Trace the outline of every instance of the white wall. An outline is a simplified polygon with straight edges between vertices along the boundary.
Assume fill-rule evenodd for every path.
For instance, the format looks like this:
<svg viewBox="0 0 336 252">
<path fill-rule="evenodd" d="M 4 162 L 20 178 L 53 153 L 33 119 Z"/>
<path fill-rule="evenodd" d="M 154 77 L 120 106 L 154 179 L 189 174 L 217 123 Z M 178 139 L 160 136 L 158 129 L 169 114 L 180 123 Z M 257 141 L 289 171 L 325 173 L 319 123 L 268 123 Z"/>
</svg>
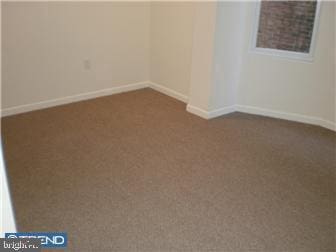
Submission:
<svg viewBox="0 0 336 252">
<path fill-rule="evenodd" d="M 233 106 L 237 103 L 237 86 L 239 79 L 241 63 L 242 45 L 243 47 L 244 35 L 241 29 L 245 26 L 244 19 L 244 8 L 243 10 L 244 3 L 238 2 L 219 2 L 217 6 L 216 21 L 216 29 L 214 37 L 214 41 L 213 72 L 213 90 L 210 109 L 218 109 Z"/>
<path fill-rule="evenodd" d="M 3 154 L 1 144 L 0 147 L 0 182 L 1 180 L 0 196 L 0 238 L 3 238 L 5 233 L 8 232 L 16 232 L 16 227 L 15 223 L 14 214 L 10 197 L 9 189 L 8 184 L 5 167 L 3 160 Z"/>
<path fill-rule="evenodd" d="M 243 48 L 242 62 L 238 92 L 238 104 L 250 106 L 304 116 L 319 118 L 329 122 L 329 126 L 335 122 L 335 6 L 335 2 L 326 2 L 322 1 L 320 17 L 315 50 L 314 61 L 309 63 L 258 54 L 249 52 L 255 14 L 255 3 L 245 3 L 246 12 L 245 29 L 241 32 L 246 35 L 243 39 L 244 43 Z"/>
<path fill-rule="evenodd" d="M 332 129 L 336 129 L 335 120 L 335 6 L 336 2 L 322 2 L 314 58 L 313 62 L 296 61 L 283 58 L 252 53 L 250 49 L 255 16 L 255 2 L 219 2 L 215 8 L 208 8 L 212 3 L 198 3 L 203 7 L 198 8 L 195 14 L 191 77 L 191 86 L 189 102 L 186 110 L 205 118 L 210 118 L 235 111 L 239 111 L 276 117 L 320 125 Z"/>
<path fill-rule="evenodd" d="M 149 3 L 111 2 L 3 2 L 3 24 L 2 28 L 3 38 L 2 50 L 3 54 L 3 81 L 2 85 L 3 97 L 3 108 L 7 108 L 27 104 L 109 88 L 149 80 Z M 90 60 L 89 64 L 84 62 Z"/>
<path fill-rule="evenodd" d="M 189 112 L 196 114 L 204 118 L 208 118 L 209 117 L 205 114 L 210 110 L 213 85 L 213 69 L 214 37 L 216 26 L 216 18 L 217 2 L 199 2 L 195 7 L 195 12 L 193 32 L 193 37 L 192 60 L 191 66 L 190 93 L 189 102 L 187 108 Z"/>
<path fill-rule="evenodd" d="M 150 3 L 118 2 L 33 2 L 5 2 L 4 6 L 3 57 L 3 104 L 5 108 L 88 92 L 150 80 L 160 85 L 160 90 L 183 100 L 189 100 L 189 107 L 199 108 L 198 115 L 213 113 L 202 117 L 208 118 L 237 110 L 277 116 L 285 118 L 315 123 L 320 120 L 324 126 L 331 128 L 335 126 L 335 2 L 323 2 L 313 64 L 262 55 L 249 52 L 254 20 L 255 3 L 241 2 L 191 2 L 154 2 Z M 85 69 L 85 62 L 88 58 L 91 64 L 90 69 Z"/>
<path fill-rule="evenodd" d="M 193 27 L 193 21 L 195 4 L 191 2 L 153 2 L 151 5 L 151 75 L 151 81 L 170 89 L 185 96 L 189 96 L 191 58 Z"/>
<path fill-rule="evenodd" d="M 245 25 L 244 20 L 243 3 L 235 2 L 199 2 L 197 6 L 195 14 L 194 23 L 192 60 L 190 97 L 187 109 L 190 112 L 207 119 L 235 111 L 235 107 L 237 100 L 237 89 L 239 78 L 241 61 L 242 41 L 242 34 L 241 29 Z"/>
<path fill-rule="evenodd" d="M 4 237 L 5 232 L 16 232 L 16 228 L 13 210 L 12 208 L 12 204 L 10 198 L 8 183 L 6 173 L 5 166 L 3 160 L 3 155 L 1 137 L 0 138 L 0 238 Z M 3 4 L 0 4 L 0 28 L 1 26 L 1 22 L 2 18 L 1 13 L 1 5 Z M 0 48 L 2 39 L 1 32 L 0 33 Z M 1 72 L 0 70 L 0 85 L 1 87 Z M 1 59 L 2 53 L 0 49 L 0 59 Z M 1 70 L 1 60 L 0 61 L 0 68 Z M 1 108 L 1 101 L 0 103 L 0 110 Z M 0 102 L 1 100 L 1 94 L 0 96 Z M 1 124 L 0 126 L 0 132 L 1 130 Z M 0 95 L 1 93 L 1 88 L 0 90 Z"/>
</svg>

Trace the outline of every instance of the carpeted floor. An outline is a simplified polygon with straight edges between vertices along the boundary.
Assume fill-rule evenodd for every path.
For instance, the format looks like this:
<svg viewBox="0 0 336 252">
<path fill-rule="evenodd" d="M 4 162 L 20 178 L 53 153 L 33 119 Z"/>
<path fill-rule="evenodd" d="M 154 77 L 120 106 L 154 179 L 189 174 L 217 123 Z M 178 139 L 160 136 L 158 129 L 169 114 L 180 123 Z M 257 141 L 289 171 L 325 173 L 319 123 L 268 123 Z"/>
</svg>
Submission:
<svg viewBox="0 0 336 252">
<path fill-rule="evenodd" d="M 233 251 L 332 251 L 335 247 L 335 153 L 336 133 L 319 127 L 240 113 L 235 113 L 207 121 L 185 111 L 185 104 L 150 89 L 136 91 L 8 117 L 2 119 L 2 132 L 5 154 L 19 231 L 67 231 L 69 238 L 69 251 Z"/>
</svg>

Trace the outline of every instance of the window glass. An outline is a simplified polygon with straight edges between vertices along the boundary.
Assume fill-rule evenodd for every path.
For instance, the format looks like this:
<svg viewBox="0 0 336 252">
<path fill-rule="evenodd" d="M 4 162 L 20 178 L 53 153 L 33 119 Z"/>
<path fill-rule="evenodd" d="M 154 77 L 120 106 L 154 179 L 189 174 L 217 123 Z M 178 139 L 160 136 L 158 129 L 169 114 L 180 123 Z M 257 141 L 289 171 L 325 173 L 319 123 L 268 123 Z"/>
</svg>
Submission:
<svg viewBox="0 0 336 252">
<path fill-rule="evenodd" d="M 259 23 L 257 33 L 256 48 L 265 48 L 282 50 L 305 53 L 309 53 L 313 34 L 316 10 L 317 6 L 317 1 L 262 1 L 260 6 L 259 19 Z"/>
</svg>

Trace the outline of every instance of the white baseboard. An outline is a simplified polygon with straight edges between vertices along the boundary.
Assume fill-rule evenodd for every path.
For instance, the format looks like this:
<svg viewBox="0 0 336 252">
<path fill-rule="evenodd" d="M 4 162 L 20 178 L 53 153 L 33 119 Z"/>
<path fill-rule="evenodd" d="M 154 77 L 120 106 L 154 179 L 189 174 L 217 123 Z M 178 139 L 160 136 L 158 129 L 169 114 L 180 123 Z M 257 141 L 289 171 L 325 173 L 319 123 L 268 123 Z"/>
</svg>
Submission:
<svg viewBox="0 0 336 252">
<path fill-rule="evenodd" d="M 145 81 L 132 84 L 115 87 L 96 91 L 79 94 L 45 101 L 35 103 L 12 107 L 1 110 L 1 117 L 6 116 L 27 112 L 70 103 L 115 94 L 140 89 L 148 87 L 186 103 L 188 103 L 188 97 L 171 89 L 150 81 Z M 210 111 L 207 111 L 189 104 L 187 106 L 187 111 L 205 119 L 209 119 L 237 111 L 247 113 L 277 118 L 310 124 L 317 125 L 331 130 L 336 131 L 336 123 L 326 120 L 320 118 L 285 112 L 244 105 L 233 105 Z"/>
<path fill-rule="evenodd" d="M 188 103 L 189 98 L 187 97 L 189 96 L 184 95 L 169 88 L 163 86 L 159 84 L 151 82 L 149 82 L 149 87 L 157 91 L 172 97 L 185 103 Z"/>
<path fill-rule="evenodd" d="M 210 111 L 208 116 L 209 118 L 209 119 L 217 117 L 223 115 L 225 115 L 230 113 L 235 112 L 235 106 L 233 105 L 231 106 L 227 106 L 219 109 L 213 110 Z"/>
<path fill-rule="evenodd" d="M 49 100 L 28 104 L 7 108 L 1 110 L 1 117 L 8 116 L 41 109 L 67 104 L 79 101 L 91 99 L 99 97 L 106 96 L 119 93 L 131 91 L 144 88 L 149 87 L 157 91 L 179 100 L 185 103 L 189 102 L 188 101 L 188 97 L 180 93 L 168 88 L 150 81 L 141 82 L 109 88 L 91 92 L 83 93 L 75 95 Z"/>
<path fill-rule="evenodd" d="M 235 105 L 222 108 L 216 110 L 208 111 L 189 104 L 187 106 L 187 111 L 200 117 L 204 119 L 209 119 L 213 118 L 234 112 L 240 112 L 276 118 L 309 124 L 316 125 L 335 131 L 336 131 L 336 124 L 331 121 L 325 120 L 320 118 L 302 115 L 293 113 L 289 113 L 281 111 L 277 111 L 273 110 L 256 107 L 243 105 Z"/>
<path fill-rule="evenodd" d="M 209 116 L 209 112 L 207 112 L 207 111 L 192 105 L 188 104 L 186 108 L 187 111 L 200 117 L 204 119 L 210 119 Z"/>
<path fill-rule="evenodd" d="M 318 125 L 325 128 L 329 129 L 336 132 L 336 123 L 333 123 L 333 122 L 322 119 L 318 119 L 319 121 L 319 123 L 315 125 Z"/>
<path fill-rule="evenodd" d="M 28 104 L 7 108 L 1 110 L 1 117 L 22 113 L 32 111 L 56 106 L 70 103 L 85 100 L 91 99 L 99 97 L 106 96 L 119 93 L 145 88 L 149 86 L 149 81 L 144 81 L 146 82 L 141 82 L 120 86 L 109 88 L 91 92 L 83 93 L 71 96 L 68 96 L 60 98 L 49 100 Z"/>
<path fill-rule="evenodd" d="M 237 112 L 242 112 L 252 114 L 261 115 L 276 118 L 282 119 L 299 122 L 304 123 L 321 126 L 327 128 L 331 130 L 336 131 L 336 124 L 330 121 L 325 120 L 320 118 L 302 115 L 301 114 L 289 113 L 286 112 L 273 110 L 250 106 L 242 105 L 236 105 L 235 107 Z"/>
<path fill-rule="evenodd" d="M 235 107 L 233 106 L 229 106 L 214 110 L 210 111 L 207 111 L 192 105 L 188 104 L 187 107 L 187 111 L 191 113 L 201 117 L 205 119 L 210 119 L 227 114 L 234 112 L 235 112 Z"/>
</svg>

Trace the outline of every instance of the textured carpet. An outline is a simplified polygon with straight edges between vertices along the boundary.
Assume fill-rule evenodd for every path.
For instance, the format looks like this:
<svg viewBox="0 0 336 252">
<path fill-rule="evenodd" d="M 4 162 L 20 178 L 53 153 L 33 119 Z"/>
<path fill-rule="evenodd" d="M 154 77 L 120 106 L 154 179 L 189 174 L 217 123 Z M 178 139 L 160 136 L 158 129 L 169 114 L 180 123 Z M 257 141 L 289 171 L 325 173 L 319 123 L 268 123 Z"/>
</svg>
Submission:
<svg viewBox="0 0 336 252">
<path fill-rule="evenodd" d="M 135 91 L 8 117 L 2 119 L 2 132 L 5 155 L 19 231 L 67 231 L 69 238 L 69 251 L 271 251 L 332 251 L 335 247 L 335 153 L 336 133 L 319 127 L 240 113 L 235 113 L 207 121 L 185 111 L 185 104 L 149 89 Z"/>
</svg>

